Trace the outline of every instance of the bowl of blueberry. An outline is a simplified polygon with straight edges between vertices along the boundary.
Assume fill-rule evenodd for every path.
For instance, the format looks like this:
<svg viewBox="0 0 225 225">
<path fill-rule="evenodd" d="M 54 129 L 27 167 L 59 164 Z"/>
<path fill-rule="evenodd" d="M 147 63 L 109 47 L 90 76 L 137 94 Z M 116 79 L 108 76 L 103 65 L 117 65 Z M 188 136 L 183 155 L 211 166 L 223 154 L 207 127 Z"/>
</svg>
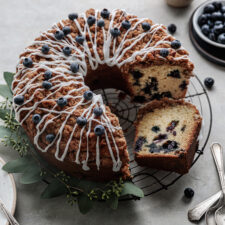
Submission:
<svg viewBox="0 0 225 225">
<path fill-rule="evenodd" d="M 221 0 L 219 1 L 207 1 L 200 6 L 196 11 L 193 17 L 193 27 L 199 37 L 200 38 L 204 41 L 213 46 L 221 48 L 225 48 L 225 0 Z"/>
</svg>

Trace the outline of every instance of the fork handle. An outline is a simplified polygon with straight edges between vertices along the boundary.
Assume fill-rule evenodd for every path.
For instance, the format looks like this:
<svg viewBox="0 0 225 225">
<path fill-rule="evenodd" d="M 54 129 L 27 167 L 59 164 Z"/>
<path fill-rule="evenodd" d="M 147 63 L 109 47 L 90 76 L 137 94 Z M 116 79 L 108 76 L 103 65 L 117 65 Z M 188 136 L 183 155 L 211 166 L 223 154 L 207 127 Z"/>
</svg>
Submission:
<svg viewBox="0 0 225 225">
<path fill-rule="evenodd" d="M 7 218 L 10 224 L 13 225 L 19 225 L 19 223 L 17 221 L 7 209 L 4 204 L 0 201 L 0 207 Z"/>
<path fill-rule="evenodd" d="M 222 190 L 224 198 L 224 202 L 225 200 L 225 184 L 224 173 L 223 156 L 223 151 L 221 145 L 218 143 L 214 143 L 211 145 L 211 149 L 213 157 L 214 158 L 218 173 L 219 177 Z"/>
</svg>

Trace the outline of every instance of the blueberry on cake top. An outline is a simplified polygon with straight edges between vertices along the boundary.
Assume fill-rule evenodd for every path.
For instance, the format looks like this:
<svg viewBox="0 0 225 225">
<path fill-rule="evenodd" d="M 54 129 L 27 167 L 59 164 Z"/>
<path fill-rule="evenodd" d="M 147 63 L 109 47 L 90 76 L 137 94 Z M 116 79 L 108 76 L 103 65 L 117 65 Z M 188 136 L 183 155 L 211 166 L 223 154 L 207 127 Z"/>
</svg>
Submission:
<svg viewBox="0 0 225 225">
<path fill-rule="evenodd" d="M 182 174 L 187 173 L 190 167 L 196 150 L 198 146 L 198 142 L 197 140 L 201 125 L 201 117 L 195 106 L 182 100 L 175 100 L 163 99 L 159 101 L 155 100 L 142 107 L 139 111 L 136 124 L 135 151 L 135 158 L 139 165 L 160 169 L 178 172 Z"/>
<path fill-rule="evenodd" d="M 185 96 L 189 79 L 192 75 L 193 65 L 189 60 L 188 53 L 182 46 L 180 42 L 168 33 L 166 27 L 161 24 L 156 24 L 147 18 L 139 18 L 122 10 L 97 10 L 91 9 L 82 14 L 72 13 L 67 18 L 57 23 L 51 28 L 42 34 L 21 54 L 12 86 L 14 97 L 14 107 L 17 119 L 23 127 L 39 153 L 52 164 L 74 176 L 85 177 L 95 180 L 109 180 L 120 177 L 126 179 L 130 177 L 128 152 L 125 138 L 117 117 L 103 103 L 102 96 L 94 94 L 92 90 L 100 88 L 114 88 L 123 90 L 131 96 L 134 100 L 142 102 L 165 97 L 181 98 Z M 41 120 L 37 122 L 32 119 L 34 115 Z M 100 107 L 100 111 L 93 110 Z"/>
</svg>

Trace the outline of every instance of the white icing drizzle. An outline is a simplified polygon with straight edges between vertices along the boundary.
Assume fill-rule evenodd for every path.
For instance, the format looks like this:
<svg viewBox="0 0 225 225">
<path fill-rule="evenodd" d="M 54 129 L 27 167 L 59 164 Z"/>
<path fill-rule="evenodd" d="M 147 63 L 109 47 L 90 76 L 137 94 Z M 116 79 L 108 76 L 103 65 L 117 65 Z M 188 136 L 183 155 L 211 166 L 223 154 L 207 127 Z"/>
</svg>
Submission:
<svg viewBox="0 0 225 225">
<path fill-rule="evenodd" d="M 115 66 L 120 67 L 127 63 L 134 61 L 138 55 L 144 61 L 148 53 L 163 49 L 158 45 L 166 43 L 171 44 L 167 39 L 171 36 L 168 35 L 156 42 L 154 46 L 151 45 L 154 35 L 160 30 L 165 30 L 162 24 L 154 24 L 149 31 L 141 33 L 132 38 L 128 38 L 129 32 L 135 30 L 146 18 L 141 19 L 131 18 L 129 22 L 136 21 L 129 30 L 127 30 L 118 46 L 117 45 L 117 38 L 113 38 L 110 33 L 110 30 L 115 27 L 120 28 L 122 24 L 114 24 L 115 17 L 118 10 L 111 11 L 111 18 L 108 30 L 106 30 L 102 26 L 103 42 L 103 58 L 99 57 L 97 39 L 97 18 L 95 22 L 95 32 L 93 37 L 89 27 L 85 13 L 79 15 L 84 19 L 85 23 L 83 30 L 77 20 L 74 21 L 79 32 L 84 37 L 89 36 L 92 47 L 93 53 L 91 51 L 85 38 L 83 45 L 77 44 L 74 38 L 69 34 L 60 41 L 56 40 L 53 33 L 48 30 L 40 35 L 46 40 L 35 40 L 31 46 L 39 46 L 39 48 L 31 48 L 29 47 L 24 51 L 31 56 L 39 56 L 43 59 L 37 63 L 34 62 L 32 68 L 25 68 L 22 63 L 25 57 L 21 57 L 21 60 L 17 67 L 17 72 L 14 79 L 14 95 L 18 94 L 25 95 L 28 91 L 35 90 L 27 101 L 21 106 L 14 104 L 17 119 L 22 125 L 35 109 L 39 109 L 46 113 L 41 120 L 36 126 L 36 134 L 33 141 L 35 146 L 42 152 L 46 152 L 55 144 L 56 149 L 55 156 L 57 160 L 63 161 L 68 153 L 70 144 L 79 125 L 75 124 L 66 144 L 63 154 L 59 155 L 60 151 L 60 144 L 65 126 L 71 116 L 79 106 L 89 106 L 84 109 L 81 116 L 87 118 L 87 126 L 80 129 L 80 139 L 74 162 L 78 164 L 82 163 L 83 170 L 89 170 L 88 162 L 89 158 L 89 137 L 92 127 L 93 120 L 105 127 L 105 138 L 113 164 L 113 171 L 116 172 L 120 170 L 122 163 L 120 159 L 118 146 L 114 137 L 114 132 L 122 128 L 113 126 L 106 114 L 106 110 L 101 95 L 94 94 L 93 99 L 89 101 L 85 101 L 82 96 L 75 96 L 70 94 L 78 91 L 90 89 L 84 83 L 84 78 L 87 73 L 87 60 L 92 70 L 96 70 L 99 65 L 105 64 L 110 67 Z M 50 100 L 58 100 L 50 98 L 61 89 L 72 84 L 76 84 L 82 87 L 72 90 L 64 97 L 68 99 L 77 99 L 80 101 L 75 105 L 60 111 L 55 110 L 57 104 L 51 109 L 44 108 L 39 105 L 44 101 Z M 23 105 L 33 101 L 35 94 L 43 88 L 39 82 L 34 81 L 44 73 L 38 73 L 39 69 L 52 71 L 54 75 L 49 81 L 52 83 L 51 93 L 43 98 L 41 101 L 36 102 L 29 107 Z M 63 114 L 67 115 L 66 116 L 54 140 L 44 149 L 39 145 L 40 137 L 45 131 L 48 125 L 52 123 Z M 139 50 L 135 51 L 126 58 L 125 55 L 133 47 L 149 33 L 152 35 L 149 41 Z M 86 142 L 87 146 L 86 155 L 86 159 L 80 162 L 79 158 L 81 149 L 82 138 L 85 128 L 88 128 L 86 135 Z M 99 144 L 101 137 L 97 136 L 96 147 L 96 164 L 98 171 L 100 168 L 100 148 Z M 97 106 L 100 106 L 103 110 L 103 114 L 97 119 L 91 111 Z M 66 57 L 62 52 L 62 48 L 68 46 L 76 52 Z M 73 61 L 79 64 L 79 72 L 73 74 L 70 69 L 70 65 Z M 46 43 L 52 52 L 48 54 L 43 54 L 39 49 Z M 27 77 L 19 80 L 20 76 L 27 73 L 38 72 L 34 78 L 30 79 Z M 179 57 L 174 57 L 174 60 L 190 60 L 186 54 Z M 117 155 L 114 155 L 109 139 L 111 138 Z M 27 112 L 26 116 L 21 120 L 20 116 L 23 111 Z M 95 10 L 95 17 L 96 19 L 101 11 Z M 45 120 L 50 114 L 55 115 L 52 119 Z M 53 28 L 60 30 L 59 26 L 56 23 Z M 128 14 L 123 10 L 120 17 Z M 63 21 L 60 21 L 60 26 L 65 27 Z M 63 82 L 58 79 L 63 77 L 66 81 Z M 51 59 L 52 61 L 42 60 L 44 59 Z M 125 47 L 128 42 L 132 43 Z M 112 44 L 112 54 L 110 54 Z M 159 57 L 165 60 L 166 59 L 160 56 Z M 182 46 L 179 50 L 183 49 Z"/>
</svg>

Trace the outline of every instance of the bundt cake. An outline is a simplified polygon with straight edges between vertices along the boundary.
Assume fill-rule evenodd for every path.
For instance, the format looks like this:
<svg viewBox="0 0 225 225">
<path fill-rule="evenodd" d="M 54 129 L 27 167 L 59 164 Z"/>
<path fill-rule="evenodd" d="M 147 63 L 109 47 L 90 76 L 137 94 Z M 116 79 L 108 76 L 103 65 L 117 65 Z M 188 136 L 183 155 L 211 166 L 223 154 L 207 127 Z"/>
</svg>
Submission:
<svg viewBox="0 0 225 225">
<path fill-rule="evenodd" d="M 175 38 L 168 34 L 166 28 L 160 24 L 155 24 L 147 18 L 141 19 L 122 10 L 116 10 L 110 11 L 106 9 L 100 11 L 91 9 L 80 15 L 75 13 L 69 14 L 68 18 L 57 23 L 50 29 L 42 34 L 21 54 L 12 86 L 14 98 L 14 107 L 17 119 L 21 124 L 37 150 L 47 160 L 52 164 L 72 175 L 97 180 L 109 180 L 120 177 L 127 180 L 130 176 L 128 151 L 125 138 L 117 117 L 103 104 L 102 96 L 91 92 L 96 88 L 114 88 L 122 90 L 131 96 L 134 101 L 143 102 L 164 97 L 181 98 L 185 96 L 189 79 L 192 75 L 193 65 L 189 60 L 188 53 Z"/>
<path fill-rule="evenodd" d="M 180 100 L 174 100 L 166 98 L 160 100 L 155 100 L 140 108 L 135 126 L 136 127 L 135 146 L 135 158 L 138 164 L 147 167 L 165 170 L 172 171 L 182 174 L 187 173 L 192 163 L 195 152 L 198 147 L 198 142 L 197 140 L 201 126 L 202 119 L 196 107 L 190 103 Z"/>
</svg>

